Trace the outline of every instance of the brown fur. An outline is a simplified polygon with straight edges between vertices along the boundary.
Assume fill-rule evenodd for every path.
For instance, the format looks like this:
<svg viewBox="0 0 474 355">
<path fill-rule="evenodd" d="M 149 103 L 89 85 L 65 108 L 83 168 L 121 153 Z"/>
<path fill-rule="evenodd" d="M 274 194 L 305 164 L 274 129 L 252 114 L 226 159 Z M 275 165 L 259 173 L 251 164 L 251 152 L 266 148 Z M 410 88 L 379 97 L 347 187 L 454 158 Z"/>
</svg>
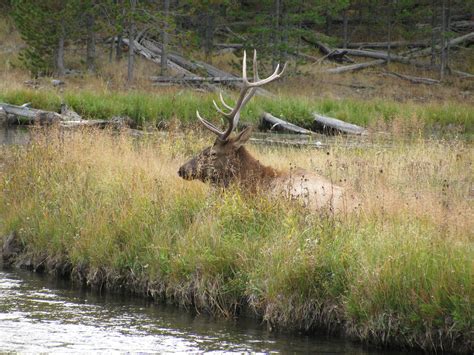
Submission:
<svg viewBox="0 0 474 355">
<path fill-rule="evenodd" d="M 216 185 L 226 187 L 232 182 L 237 183 L 248 192 L 267 191 L 274 195 L 282 195 L 287 198 L 300 200 L 308 207 L 319 210 L 324 209 L 335 212 L 345 210 L 353 209 L 356 204 L 354 199 L 348 197 L 343 188 L 333 184 L 326 179 L 314 173 L 299 168 L 288 172 L 283 172 L 262 164 L 249 153 L 243 145 L 249 139 L 251 130 L 248 128 L 239 134 L 225 141 L 216 140 L 213 146 L 206 149 L 180 167 L 178 173 L 182 178 L 190 180 L 196 179 Z"/>
</svg>

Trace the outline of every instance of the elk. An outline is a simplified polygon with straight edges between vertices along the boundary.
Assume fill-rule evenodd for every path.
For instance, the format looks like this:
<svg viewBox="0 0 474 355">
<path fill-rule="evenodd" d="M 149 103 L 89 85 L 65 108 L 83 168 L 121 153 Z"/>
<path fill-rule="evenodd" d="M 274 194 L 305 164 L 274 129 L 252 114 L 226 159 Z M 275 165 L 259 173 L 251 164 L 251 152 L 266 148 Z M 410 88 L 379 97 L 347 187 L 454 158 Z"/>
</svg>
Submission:
<svg viewBox="0 0 474 355">
<path fill-rule="evenodd" d="M 213 145 L 207 148 L 181 166 L 177 175 L 187 180 L 199 179 L 204 182 L 209 182 L 214 185 L 225 187 L 234 182 L 247 191 L 267 191 L 273 194 L 281 194 L 292 199 L 300 199 L 307 205 L 315 209 L 327 209 L 334 212 L 346 209 L 348 205 L 344 189 L 333 184 L 328 180 L 314 173 L 298 168 L 287 171 L 281 171 L 262 164 L 250 154 L 244 145 L 250 138 L 252 131 L 252 127 L 247 127 L 239 133 L 231 136 L 239 121 L 242 108 L 254 95 L 258 88 L 281 77 L 286 68 L 286 63 L 281 72 L 278 64 L 272 75 L 265 79 L 259 79 L 257 68 L 257 54 L 254 50 L 253 63 L 253 83 L 247 79 L 246 60 L 246 54 L 244 50 L 242 74 L 242 87 L 234 108 L 226 103 L 221 93 L 220 100 L 225 110 L 220 107 L 214 100 L 213 103 L 217 111 L 227 119 L 228 125 L 226 130 L 222 131 L 212 123 L 205 119 L 196 111 L 197 117 L 203 126 L 218 136 Z"/>
</svg>

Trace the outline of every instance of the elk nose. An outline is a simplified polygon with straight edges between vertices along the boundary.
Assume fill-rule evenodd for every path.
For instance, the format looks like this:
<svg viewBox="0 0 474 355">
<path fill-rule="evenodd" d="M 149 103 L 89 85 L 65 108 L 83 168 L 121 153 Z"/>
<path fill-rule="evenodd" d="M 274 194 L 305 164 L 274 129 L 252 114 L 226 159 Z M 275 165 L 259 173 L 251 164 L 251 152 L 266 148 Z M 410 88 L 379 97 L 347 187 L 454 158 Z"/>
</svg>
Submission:
<svg viewBox="0 0 474 355">
<path fill-rule="evenodd" d="M 181 166 L 178 171 L 178 175 L 183 178 L 185 177 L 185 170 L 183 166 Z"/>
</svg>

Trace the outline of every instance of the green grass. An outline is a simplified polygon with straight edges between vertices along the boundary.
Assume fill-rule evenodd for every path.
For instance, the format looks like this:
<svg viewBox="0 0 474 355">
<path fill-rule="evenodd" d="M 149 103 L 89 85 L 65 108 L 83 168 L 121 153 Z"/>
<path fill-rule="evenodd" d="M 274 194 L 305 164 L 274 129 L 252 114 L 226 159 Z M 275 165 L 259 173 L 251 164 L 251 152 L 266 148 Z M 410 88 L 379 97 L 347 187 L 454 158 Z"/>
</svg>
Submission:
<svg viewBox="0 0 474 355">
<path fill-rule="evenodd" d="M 266 111 L 300 125 L 310 128 L 312 121 L 312 112 L 317 112 L 352 123 L 364 126 L 378 126 L 382 124 L 390 126 L 394 122 L 410 130 L 455 128 L 462 133 L 474 133 L 474 112 L 471 105 L 455 103 L 422 105 L 411 103 L 400 103 L 384 100 L 361 101 L 354 99 L 339 100 L 331 99 L 321 99 L 313 100 L 297 97 L 284 97 L 266 98 L 256 97 L 243 111 L 241 120 L 253 123 L 258 122 L 262 112 Z M 19 89 L 0 92 L 0 101 L 15 104 L 31 102 L 33 107 L 48 110 L 57 111 L 63 101 L 85 118 L 107 119 L 113 116 L 128 116 L 140 124 L 147 123 L 156 124 L 177 120 L 187 125 L 196 123 L 196 108 L 204 116 L 216 122 L 222 121 L 212 106 L 212 99 L 218 100 L 217 94 L 201 94 L 190 91 L 181 91 L 174 93 L 153 94 L 139 91 L 123 92 L 98 92 L 66 90 L 63 94 L 53 91 Z"/>
<path fill-rule="evenodd" d="M 29 254 L 69 261 L 75 271 L 86 265 L 88 283 L 114 288 L 122 285 L 133 291 L 171 298 L 176 302 L 226 316 L 238 315 L 243 306 L 248 307 L 274 327 L 311 330 L 317 327 L 339 328 L 349 336 L 383 345 L 398 345 L 433 350 L 472 350 L 474 280 L 472 266 L 474 255 L 469 207 L 462 193 L 468 185 L 470 159 L 462 143 L 443 146 L 427 141 L 396 147 L 391 154 L 375 149 L 357 151 L 333 149 L 328 156 L 347 163 L 346 169 L 362 180 L 360 193 L 375 204 L 359 215 L 324 216 L 307 210 L 298 204 L 262 195 L 245 195 L 235 188 L 223 192 L 211 189 L 205 184 L 180 180 L 175 173 L 185 151 L 198 149 L 184 145 L 194 137 L 176 138 L 161 142 L 145 141 L 138 143 L 124 136 L 118 137 L 96 132 L 59 134 L 55 131 L 38 136 L 29 147 L 2 148 L 0 180 L 0 235 L 16 231 Z M 445 175 L 463 184 L 452 186 L 447 195 L 432 181 Z M 280 161 L 291 161 L 305 152 L 268 152 Z M 422 167 L 425 161 L 434 163 L 428 170 L 404 173 L 414 165 Z M 306 154 L 322 168 L 328 155 Z M 326 168 L 339 170 L 342 165 L 328 164 Z"/>
</svg>

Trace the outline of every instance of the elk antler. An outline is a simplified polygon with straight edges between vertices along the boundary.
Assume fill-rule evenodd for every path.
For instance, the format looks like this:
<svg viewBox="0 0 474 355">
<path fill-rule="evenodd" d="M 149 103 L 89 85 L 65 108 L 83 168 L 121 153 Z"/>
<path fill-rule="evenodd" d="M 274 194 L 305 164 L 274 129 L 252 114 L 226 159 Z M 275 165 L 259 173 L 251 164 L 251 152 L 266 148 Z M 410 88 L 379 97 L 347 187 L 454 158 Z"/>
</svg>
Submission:
<svg viewBox="0 0 474 355">
<path fill-rule="evenodd" d="M 213 124 L 201 117 L 198 111 L 196 111 L 197 117 L 205 127 L 217 135 L 221 141 L 226 141 L 231 133 L 236 128 L 240 118 L 240 111 L 253 96 L 259 87 L 271 82 L 271 81 L 275 80 L 281 76 L 286 68 L 287 64 L 286 62 L 283 68 L 279 73 L 280 64 L 278 64 L 272 75 L 265 79 L 260 80 L 258 76 L 257 65 L 257 53 L 254 49 L 253 66 L 254 82 L 249 82 L 247 78 L 246 65 L 247 67 L 246 58 L 246 51 L 244 51 L 242 74 L 242 86 L 238 100 L 234 108 L 233 108 L 225 102 L 221 92 L 219 96 L 222 104 L 228 111 L 227 113 L 219 107 L 217 103 L 213 100 L 213 103 L 217 111 L 223 115 L 228 121 L 228 126 L 227 131 L 223 132 Z"/>
</svg>

